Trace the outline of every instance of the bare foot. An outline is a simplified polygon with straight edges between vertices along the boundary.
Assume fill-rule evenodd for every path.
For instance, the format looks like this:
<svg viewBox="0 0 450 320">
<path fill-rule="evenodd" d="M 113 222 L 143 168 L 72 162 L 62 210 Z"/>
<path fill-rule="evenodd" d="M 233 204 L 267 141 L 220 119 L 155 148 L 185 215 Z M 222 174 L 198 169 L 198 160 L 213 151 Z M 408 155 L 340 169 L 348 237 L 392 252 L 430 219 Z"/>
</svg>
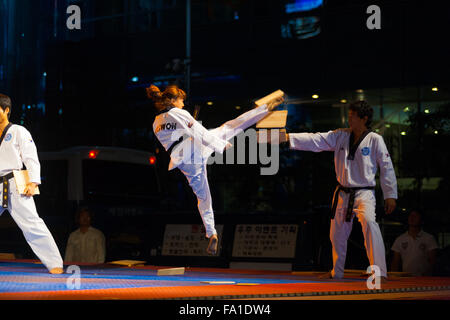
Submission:
<svg viewBox="0 0 450 320">
<path fill-rule="evenodd" d="M 210 237 L 208 246 L 206 250 L 208 254 L 215 255 L 217 251 L 218 242 L 218 238 L 216 233 L 215 235 L 214 235 Z"/>
<path fill-rule="evenodd" d="M 52 274 L 61 274 L 63 273 L 63 269 L 61 268 L 54 268 L 50 270 L 49 273 Z"/>
<path fill-rule="evenodd" d="M 319 279 L 331 279 L 333 278 L 331 272 L 328 272 L 324 274 L 318 276 Z"/>
<path fill-rule="evenodd" d="M 284 101 L 284 97 L 279 97 L 281 98 L 278 98 L 269 102 L 268 105 L 268 110 L 271 111 L 272 111 L 279 105 Z"/>
</svg>

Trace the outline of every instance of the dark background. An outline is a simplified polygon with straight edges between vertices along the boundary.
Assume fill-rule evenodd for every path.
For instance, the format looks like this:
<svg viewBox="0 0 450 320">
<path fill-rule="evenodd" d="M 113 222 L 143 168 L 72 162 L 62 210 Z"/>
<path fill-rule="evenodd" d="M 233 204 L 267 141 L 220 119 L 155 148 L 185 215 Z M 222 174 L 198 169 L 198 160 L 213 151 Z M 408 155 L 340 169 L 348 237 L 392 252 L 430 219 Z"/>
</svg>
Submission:
<svg viewBox="0 0 450 320">
<path fill-rule="evenodd" d="M 448 197 L 449 192 L 448 111 L 450 99 L 450 45 L 447 34 L 450 26 L 450 11 L 443 1 L 324 1 L 322 6 L 305 12 L 285 13 L 287 1 L 257 0 L 192 0 L 191 78 L 187 107 L 191 112 L 194 105 L 201 106 L 200 119 L 207 128 L 213 128 L 249 109 L 252 101 L 277 89 L 285 91 L 292 102 L 284 107 L 289 110 L 288 132 L 326 131 L 347 125 L 340 119 L 347 111 L 340 101 L 364 98 L 374 107 L 376 127 L 383 136 L 392 155 L 399 182 L 398 209 L 390 216 L 384 215 L 381 189 L 377 189 L 377 214 L 388 250 L 397 235 L 405 230 L 406 215 L 413 206 L 424 207 L 427 213 L 427 231 L 434 234 L 442 249 L 450 245 Z M 112 146 L 150 151 L 157 156 L 157 174 L 162 183 L 157 195 L 159 206 L 134 217 L 119 218 L 99 210 L 97 221 L 109 238 L 119 226 L 126 226 L 127 234 L 139 234 L 144 240 L 139 248 L 124 248 L 137 257 L 147 258 L 150 248 L 158 248 L 164 225 L 169 218 L 181 223 L 200 223 L 194 198 L 182 175 L 177 171 L 167 172 L 168 157 L 160 151 L 152 132 L 153 108 L 145 96 L 145 87 L 153 83 L 162 87 L 174 82 L 186 90 L 186 1 L 175 0 L 159 1 L 89 0 L 81 1 L 0 0 L 0 92 L 10 95 L 13 100 L 12 122 L 24 125 L 32 132 L 40 152 L 56 151 L 75 146 Z M 297 223 L 302 226 L 295 265 L 299 268 L 327 268 L 329 263 L 328 214 L 335 181 L 332 152 L 316 154 L 289 150 L 285 146 L 281 151 L 280 170 L 276 176 L 260 176 L 260 165 L 211 165 L 208 169 L 217 223 L 233 224 L 259 221 L 269 223 Z M 63 253 L 68 233 L 74 229 L 73 214 L 78 203 L 66 204 L 62 195 L 59 210 L 50 210 L 37 200 L 40 215 L 54 227 L 58 245 Z M 349 248 L 348 267 L 363 267 L 366 262 L 361 232 L 356 221 Z M 82 30 L 67 30 L 65 10 L 69 4 L 78 4 L 82 11 Z M 366 8 L 373 3 L 381 8 L 382 30 L 368 30 Z M 318 24 L 289 29 L 293 36 L 289 37 L 286 27 L 295 19 L 319 18 Z M 319 31 L 317 35 L 302 40 L 294 33 Z M 224 255 L 210 264 L 226 265 L 226 249 Z M 310 98 L 314 93 L 320 95 L 318 100 Z"/>
</svg>

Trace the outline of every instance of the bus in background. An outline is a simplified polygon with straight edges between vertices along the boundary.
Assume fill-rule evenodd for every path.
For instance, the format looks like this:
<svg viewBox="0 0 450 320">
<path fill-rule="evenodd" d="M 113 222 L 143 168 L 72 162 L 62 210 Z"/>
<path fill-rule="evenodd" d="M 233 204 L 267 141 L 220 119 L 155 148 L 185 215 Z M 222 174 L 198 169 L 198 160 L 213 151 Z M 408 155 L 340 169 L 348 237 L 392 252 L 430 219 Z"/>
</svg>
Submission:
<svg viewBox="0 0 450 320">
<path fill-rule="evenodd" d="M 68 237 L 71 232 L 78 228 L 74 215 L 77 208 L 87 206 L 94 214 L 92 225 L 103 232 L 107 240 L 107 260 L 125 256 L 139 258 L 140 254 L 140 245 L 144 243 L 144 239 L 140 239 L 139 234 L 145 235 L 145 225 L 149 215 L 157 211 L 159 207 L 161 188 L 156 168 L 157 162 L 154 154 L 146 151 L 113 147 L 101 147 L 79 146 L 55 152 L 39 152 L 39 158 L 41 165 L 41 176 L 40 195 L 34 197 L 39 215 L 43 218 L 54 237 L 63 256 Z M 0 219 L 0 252 L 14 252 L 17 258 L 33 258 L 34 255 L 28 247 L 19 228 L 15 224 L 9 214 L 5 214 Z M 128 226 L 134 231 L 127 234 Z"/>
</svg>

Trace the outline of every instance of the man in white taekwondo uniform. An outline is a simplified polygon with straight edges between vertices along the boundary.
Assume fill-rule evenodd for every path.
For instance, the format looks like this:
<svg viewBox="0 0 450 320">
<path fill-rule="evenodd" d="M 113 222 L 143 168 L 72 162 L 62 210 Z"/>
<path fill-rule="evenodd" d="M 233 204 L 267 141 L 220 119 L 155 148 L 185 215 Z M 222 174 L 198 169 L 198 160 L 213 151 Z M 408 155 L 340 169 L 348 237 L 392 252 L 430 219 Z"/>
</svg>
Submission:
<svg viewBox="0 0 450 320">
<path fill-rule="evenodd" d="M 0 209 L 0 216 L 5 210 L 9 211 L 11 216 L 22 231 L 26 240 L 36 255 L 52 274 L 61 274 L 63 271 L 63 261 L 57 246 L 51 234 L 43 221 L 38 215 L 32 195 L 33 195 L 36 187 L 41 183 L 40 174 L 40 164 L 38 160 L 36 147 L 28 130 L 21 126 L 9 123 L 9 116 L 11 109 L 11 99 L 5 95 L 0 94 L 0 181 L 2 192 L 2 206 Z M 23 167 L 24 163 L 29 173 L 30 183 L 27 185 L 24 196 L 18 193 L 12 174 L 13 170 L 21 170 Z"/>
<path fill-rule="evenodd" d="M 366 251 L 371 265 L 379 266 L 381 281 L 386 281 L 387 273 L 384 242 L 378 225 L 375 219 L 375 209 L 376 205 L 375 192 L 377 167 L 380 167 L 380 182 L 385 201 L 385 210 L 388 215 L 395 209 L 397 196 L 397 185 L 395 173 L 390 156 L 382 136 L 368 130 L 372 119 L 373 110 L 365 101 L 359 101 L 350 105 L 349 116 L 349 129 L 339 129 L 325 133 L 294 133 L 288 134 L 279 141 L 288 141 L 291 149 L 317 152 L 326 151 L 334 151 L 335 170 L 338 184 L 333 197 L 332 216 L 330 231 L 330 239 L 332 243 L 333 270 L 322 277 L 343 278 L 348 238 L 351 232 L 353 217 L 356 216 L 361 224 L 364 237 Z"/>
<path fill-rule="evenodd" d="M 185 106 L 182 99 L 173 102 L 173 106 L 159 112 L 154 121 L 153 128 L 155 134 L 160 142 L 169 154 L 171 158 L 168 170 L 178 168 L 186 177 L 198 201 L 198 207 L 206 232 L 206 237 L 210 239 L 207 251 L 214 255 L 216 251 L 217 239 L 210 191 L 207 176 L 207 159 L 214 152 L 221 153 L 232 144 L 227 141 L 259 121 L 283 101 L 283 97 L 268 104 L 264 104 L 249 111 L 215 129 L 209 130 L 196 121 L 188 111 L 181 109 Z"/>
</svg>

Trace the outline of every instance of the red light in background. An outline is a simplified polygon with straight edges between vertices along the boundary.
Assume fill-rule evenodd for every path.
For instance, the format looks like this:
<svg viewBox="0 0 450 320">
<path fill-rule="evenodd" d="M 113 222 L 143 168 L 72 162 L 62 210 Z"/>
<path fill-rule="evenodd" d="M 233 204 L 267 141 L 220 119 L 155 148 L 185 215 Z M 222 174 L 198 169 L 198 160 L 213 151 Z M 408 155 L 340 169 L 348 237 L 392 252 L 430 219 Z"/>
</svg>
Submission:
<svg viewBox="0 0 450 320">
<path fill-rule="evenodd" d="M 156 157 L 155 156 L 151 156 L 149 159 L 150 164 L 153 165 L 156 163 Z"/>
<path fill-rule="evenodd" d="M 97 156 L 99 152 L 98 150 L 91 150 L 88 155 L 89 159 L 96 159 Z"/>
</svg>

